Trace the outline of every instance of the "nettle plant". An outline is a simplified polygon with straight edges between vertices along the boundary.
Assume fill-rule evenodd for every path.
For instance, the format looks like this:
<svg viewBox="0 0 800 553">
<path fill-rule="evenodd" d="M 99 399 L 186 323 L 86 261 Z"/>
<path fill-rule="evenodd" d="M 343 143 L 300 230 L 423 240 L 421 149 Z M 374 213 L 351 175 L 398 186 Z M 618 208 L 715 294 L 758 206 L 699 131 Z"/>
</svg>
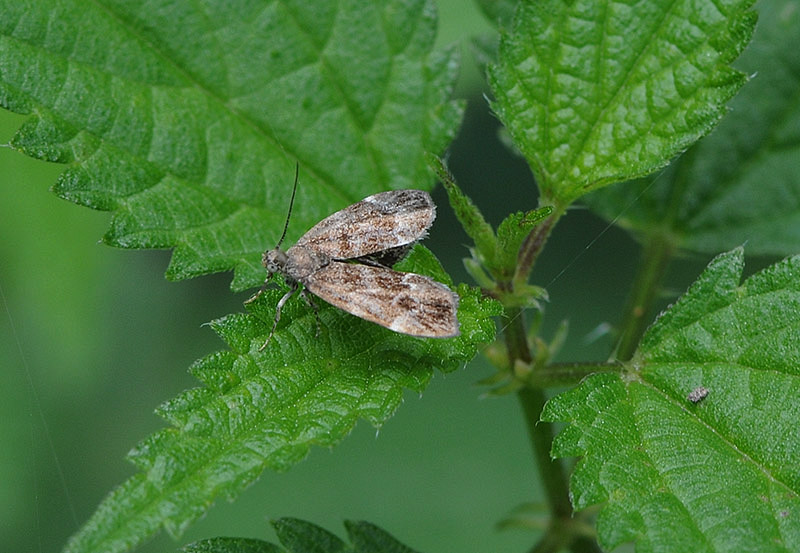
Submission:
<svg viewBox="0 0 800 553">
<path fill-rule="evenodd" d="M 64 548 L 69 553 L 130 551 L 163 527 L 176 538 L 220 496 L 234 498 L 265 469 L 282 470 L 302 460 L 311 446 L 339 444 L 359 418 L 379 427 L 397 410 L 404 389 L 422 391 L 435 371 L 450 372 L 483 351 L 497 367 L 496 391 L 514 392 L 524 408 L 551 516 L 534 551 L 595 551 L 633 540 L 642 551 L 800 551 L 800 257 L 789 257 L 741 281 L 744 253 L 785 256 L 800 249 L 800 53 L 800 10 L 794 0 L 763 1 L 754 44 L 757 14 L 750 0 L 706 0 L 482 2 L 499 35 L 476 43 L 487 62 L 490 105 L 535 176 L 540 208 L 510 215 L 494 230 L 439 161 L 458 129 L 464 104 L 450 99 L 458 67 L 455 49 L 435 50 L 436 16 L 431 0 L 104 2 L 2 0 L 0 15 L 0 101 L 11 111 L 30 114 L 10 146 L 33 157 L 67 164 L 53 191 L 71 202 L 114 213 L 104 242 L 122 248 L 171 248 L 170 280 L 233 269 L 232 290 L 254 289 L 264 281 L 261 253 L 274 245 L 283 226 L 297 161 L 305 201 L 295 206 L 287 244 L 329 214 L 383 189 L 432 189 L 437 175 L 474 246 L 466 265 L 477 284 L 453 284 L 431 252 L 419 245 L 394 268 L 431 276 L 458 292 L 460 336 L 442 339 L 406 337 L 320 302 L 320 337 L 314 312 L 298 299 L 288 302 L 273 338 L 261 352 L 284 288 L 269 290 L 239 312 L 210 323 L 227 347 L 191 366 L 201 383 L 158 408 L 168 426 L 137 445 L 129 455 L 139 472 L 111 492 Z M 558 343 L 535 335 L 546 293 L 530 275 L 559 218 L 578 200 L 629 231 L 642 243 L 642 259 L 609 362 L 553 363 Z M 282 518 L 273 523 L 286 551 L 408 551 L 393 538 L 368 523 L 347 523 L 351 545 L 307 522 Z M 693 285 L 653 322 L 651 312 L 669 259 L 685 250 L 717 255 Z M 188 546 L 189 551 L 284 551 L 258 540 L 216 539 Z M 546 402 L 545 390 L 556 386 L 568 388 Z"/>
</svg>

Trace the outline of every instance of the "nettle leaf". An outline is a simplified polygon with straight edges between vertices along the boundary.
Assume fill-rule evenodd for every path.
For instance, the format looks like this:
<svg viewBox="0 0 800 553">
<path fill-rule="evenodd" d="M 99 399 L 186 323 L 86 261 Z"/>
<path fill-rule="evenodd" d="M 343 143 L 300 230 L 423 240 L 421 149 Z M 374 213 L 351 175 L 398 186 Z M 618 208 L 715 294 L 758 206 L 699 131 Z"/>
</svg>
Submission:
<svg viewBox="0 0 800 553">
<path fill-rule="evenodd" d="M 220 537 L 201 540 L 187 545 L 179 550 L 182 553 L 284 553 L 287 551 L 279 546 L 265 541 L 253 538 L 239 538 Z"/>
<path fill-rule="evenodd" d="M 384 530 L 370 523 L 362 521 L 347 521 L 345 525 L 352 544 L 350 546 L 333 534 L 309 522 L 292 518 L 282 518 L 271 522 L 281 543 L 286 549 L 271 543 L 255 539 L 233 538 L 215 538 L 199 541 L 182 548 L 182 553 L 280 553 L 286 551 L 293 553 L 313 552 L 318 553 L 414 553 L 414 551 L 401 543 Z"/>
<path fill-rule="evenodd" d="M 725 113 L 725 104 L 745 82 L 745 76 L 729 66 L 749 41 L 756 15 L 748 9 L 753 0 L 656 0 L 631 4 L 600 0 L 546 0 L 521 2 L 511 31 L 502 37 L 497 64 L 489 68 L 490 83 L 496 99 L 492 106 L 532 167 L 545 202 L 564 207 L 590 190 L 653 172 L 710 130 Z"/>
<path fill-rule="evenodd" d="M 714 132 L 694 146 L 660 175 L 605 189 L 585 197 L 589 206 L 604 217 L 632 230 L 642 238 L 650 234 L 668 232 L 678 247 L 712 254 L 746 243 L 749 254 L 789 255 L 796 252 L 800 243 L 800 179 L 796 173 L 800 162 L 800 52 L 795 44 L 800 32 L 800 11 L 795 0 L 762 0 L 759 4 L 761 15 L 751 46 L 744 52 L 738 66 L 755 75 L 731 103 L 731 112 Z"/>
<path fill-rule="evenodd" d="M 475 0 L 478 6 L 489 21 L 493 24 L 501 27 L 509 25 L 513 20 L 518 0 Z"/>
<path fill-rule="evenodd" d="M 497 233 L 498 248 L 494 265 L 498 272 L 505 270 L 513 273 L 522 242 L 529 236 L 530 232 L 548 216 L 553 212 L 552 208 L 547 205 L 537 209 L 526 212 L 517 212 L 509 214 L 498 226 Z"/>
<path fill-rule="evenodd" d="M 282 518 L 272 522 L 281 543 L 293 552 L 310 552 L 331 553 L 343 551 L 358 553 L 416 553 L 412 549 L 402 544 L 387 532 L 372 524 L 364 521 L 348 521 L 344 523 L 352 545 L 348 546 L 341 540 L 332 534 L 308 522 L 291 518 Z"/>
<path fill-rule="evenodd" d="M 174 280 L 234 268 L 233 288 L 240 291 L 263 281 L 260 253 L 274 245 L 282 229 L 297 159 L 301 168 L 301 185 L 289 239 L 329 214 L 380 190 L 434 186 L 423 153 L 441 152 L 453 137 L 462 113 L 462 104 L 448 100 L 458 70 L 454 50 L 433 51 L 437 21 L 431 0 L 261 1 L 233 4 L 219 0 L 195 3 L 160 0 L 155 2 L 51 0 L 29 4 L 0 0 L 0 103 L 9 109 L 32 115 L 11 142 L 14 147 L 34 157 L 69 164 L 53 189 L 62 197 L 91 208 L 114 211 L 106 243 L 125 248 L 175 248 L 166 276 Z"/>
<path fill-rule="evenodd" d="M 300 185 L 287 244 L 326 215 L 383 189 L 429 188 L 434 184 L 423 153 L 439 153 L 453 138 L 463 107 L 449 99 L 457 69 L 454 50 L 433 51 L 437 23 L 431 0 L 259 1 L 242 4 L 213 0 L 201 3 L 40 1 L 30 5 L 0 0 L 0 104 L 31 116 L 13 138 L 12 146 L 34 157 L 68 164 L 54 189 L 62 197 L 91 208 L 114 211 L 106 243 L 129 248 L 175 248 L 166 276 L 176 279 L 233 268 L 233 289 L 244 289 L 264 282 L 260 253 L 274 245 L 283 228 L 297 159 L 300 165 Z M 304 457 L 311 445 L 336 445 L 361 417 L 379 426 L 396 410 L 404 389 L 422 391 L 434 370 L 451 371 L 474 357 L 478 343 L 493 340 L 497 305 L 462 285 L 460 310 L 461 336 L 444 341 L 404 337 L 323 305 L 319 339 L 315 314 L 300 300 L 290 301 L 269 348 L 258 352 L 271 326 L 280 290 L 269 292 L 250 305 L 251 313 L 228 316 L 210 324 L 231 349 L 200 359 L 191 369 L 205 387 L 185 392 L 158 410 L 171 426 L 142 441 L 129 455 L 140 472 L 111 492 L 85 526 L 69 542 L 65 551 L 127 551 L 163 527 L 177 536 L 221 495 L 233 498 L 265 469 L 284 470 Z M 448 280 L 432 254 L 419 247 L 402 267 Z"/>
<path fill-rule="evenodd" d="M 758 273 L 739 284 L 743 267 L 743 251 L 738 249 L 715 258 L 686 294 L 660 316 L 644 337 L 638 351 L 622 375 L 602 374 L 585 379 L 577 388 L 554 398 L 546 407 L 542 419 L 570 423 L 554 441 L 553 456 L 582 456 L 571 479 L 572 498 L 577 509 L 604 502 L 596 525 L 601 545 L 610 549 L 625 541 L 636 541 L 642 551 L 677 552 L 788 552 L 800 549 L 800 379 L 800 256 L 789 258 Z"/>
<path fill-rule="evenodd" d="M 232 499 L 266 469 L 285 470 L 305 457 L 312 445 L 333 446 L 343 440 L 360 417 L 379 427 L 399 407 L 405 389 L 422 392 L 436 369 L 449 373 L 473 358 L 478 344 L 493 340 L 495 329 L 494 317 L 502 311 L 497 302 L 483 298 L 478 290 L 462 285 L 458 287 L 461 336 L 449 339 L 426 339 L 403 336 L 320 303 L 320 335 L 314 313 L 299 297 L 286 303 L 280 325 L 266 349 L 259 351 L 273 324 L 275 304 L 284 291 L 269 290 L 249 306 L 250 314 L 234 314 L 212 322 L 211 326 L 230 348 L 197 361 L 190 370 L 206 386 L 186 391 L 162 406 L 158 412 L 171 426 L 145 439 L 128 456 L 140 471 L 112 492 L 66 547 L 67 553 L 127 551 L 163 527 L 176 537 L 221 495 Z M 446 274 L 430 252 L 419 246 L 396 268 L 428 274 L 446 281 Z"/>
<path fill-rule="evenodd" d="M 495 282 L 508 282 L 514 274 L 521 245 L 532 229 L 553 212 L 552 207 L 546 206 L 526 212 L 516 212 L 509 215 L 499 224 L 496 232 L 483 216 L 479 209 L 465 193 L 460 189 L 442 160 L 433 156 L 428 156 L 429 163 L 447 192 L 449 201 L 454 213 L 468 236 L 474 241 L 475 248 L 471 250 L 473 257 L 464 261 L 468 271 L 484 289 L 496 289 Z"/>
</svg>

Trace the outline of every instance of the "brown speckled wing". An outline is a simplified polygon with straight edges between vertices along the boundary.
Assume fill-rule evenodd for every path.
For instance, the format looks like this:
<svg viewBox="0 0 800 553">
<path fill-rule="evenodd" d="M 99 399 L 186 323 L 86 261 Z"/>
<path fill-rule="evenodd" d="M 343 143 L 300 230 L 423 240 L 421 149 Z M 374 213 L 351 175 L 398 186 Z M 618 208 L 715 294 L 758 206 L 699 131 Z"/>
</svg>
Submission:
<svg viewBox="0 0 800 553">
<path fill-rule="evenodd" d="M 399 190 L 379 193 L 369 197 L 329 216 L 318 223 L 299 239 L 294 247 L 305 247 L 325 254 L 334 259 L 350 259 L 367 255 L 414 242 L 424 237 L 435 218 L 435 205 L 427 192 L 416 190 Z"/>
<path fill-rule="evenodd" d="M 313 273 L 303 280 L 303 284 L 314 294 L 342 310 L 400 333 L 421 337 L 433 337 L 440 338 L 457 336 L 460 332 L 457 318 L 458 296 L 446 286 L 428 277 L 412 273 L 404 273 L 384 268 L 351 263 L 332 262 L 327 266 Z"/>
</svg>

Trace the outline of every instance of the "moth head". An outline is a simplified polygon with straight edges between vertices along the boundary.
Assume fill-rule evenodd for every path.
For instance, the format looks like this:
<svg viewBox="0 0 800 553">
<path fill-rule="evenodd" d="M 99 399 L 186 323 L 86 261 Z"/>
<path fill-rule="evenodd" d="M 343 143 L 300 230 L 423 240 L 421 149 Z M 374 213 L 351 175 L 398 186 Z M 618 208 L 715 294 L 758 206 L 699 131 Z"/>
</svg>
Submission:
<svg viewBox="0 0 800 553">
<path fill-rule="evenodd" d="M 265 251 L 262 256 L 262 263 L 263 265 L 270 275 L 276 273 L 281 273 L 286 265 L 288 258 L 285 252 L 281 250 L 277 245 L 274 249 Z"/>
</svg>

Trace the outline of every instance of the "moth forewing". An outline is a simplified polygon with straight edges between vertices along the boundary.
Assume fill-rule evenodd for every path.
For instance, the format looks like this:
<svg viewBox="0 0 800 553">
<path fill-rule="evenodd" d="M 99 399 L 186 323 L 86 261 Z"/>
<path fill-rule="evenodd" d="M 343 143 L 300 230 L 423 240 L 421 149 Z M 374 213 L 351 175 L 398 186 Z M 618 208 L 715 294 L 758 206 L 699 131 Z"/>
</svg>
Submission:
<svg viewBox="0 0 800 553">
<path fill-rule="evenodd" d="M 332 259 L 353 259 L 415 242 L 423 238 L 435 219 L 435 205 L 428 193 L 418 190 L 400 190 L 379 193 L 371 196 L 323 219 L 302 236 L 293 247 L 306 247 L 315 251 L 326 254 Z"/>
<path fill-rule="evenodd" d="M 310 292 L 344 311 L 399 333 L 420 337 L 430 337 L 441 338 L 458 336 L 460 332 L 457 316 L 458 296 L 446 286 L 426 276 L 413 273 L 405 273 L 385 268 L 351 263 L 333 262 L 312 274 L 302 282 Z"/>
</svg>

